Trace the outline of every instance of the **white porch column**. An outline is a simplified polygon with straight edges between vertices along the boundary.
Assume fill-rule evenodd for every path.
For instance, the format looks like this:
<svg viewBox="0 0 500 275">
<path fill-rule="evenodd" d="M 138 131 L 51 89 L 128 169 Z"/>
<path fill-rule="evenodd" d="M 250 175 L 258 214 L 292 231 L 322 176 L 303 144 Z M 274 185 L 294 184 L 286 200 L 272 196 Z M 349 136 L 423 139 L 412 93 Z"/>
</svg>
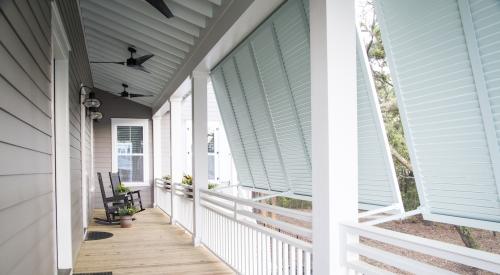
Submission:
<svg viewBox="0 0 500 275">
<path fill-rule="evenodd" d="M 170 97 L 170 109 L 171 113 L 170 118 L 170 125 L 171 129 L 170 134 L 170 163 L 171 169 L 172 183 L 180 183 L 182 179 L 183 173 L 183 150 L 181 145 L 182 143 L 183 132 L 182 125 L 182 97 Z M 175 203 L 174 186 L 172 186 L 171 193 L 171 224 L 175 224 Z"/>
<path fill-rule="evenodd" d="M 208 188 L 208 166 L 207 115 L 207 94 L 208 72 L 193 71 L 192 76 L 192 119 L 193 123 L 192 140 L 193 149 L 192 162 L 194 192 L 194 211 L 193 216 L 194 220 L 193 227 L 193 244 L 196 246 L 200 244 L 201 240 L 201 233 L 202 221 L 200 199 L 200 188 Z"/>
<path fill-rule="evenodd" d="M 162 177 L 162 157 L 163 159 L 162 152 L 162 119 L 161 115 L 153 116 L 153 159 L 154 179 L 153 184 L 154 196 L 153 207 L 156 207 L 157 203 L 157 191 L 155 179 Z"/>
<path fill-rule="evenodd" d="M 313 269 L 315 274 L 345 274 L 346 270 L 343 265 L 343 261 L 346 257 L 345 240 L 340 229 L 340 223 L 344 221 L 357 221 L 357 119 L 355 35 L 355 21 L 354 0 L 313 0 L 310 5 L 311 91 L 312 125 L 313 236 Z"/>
</svg>

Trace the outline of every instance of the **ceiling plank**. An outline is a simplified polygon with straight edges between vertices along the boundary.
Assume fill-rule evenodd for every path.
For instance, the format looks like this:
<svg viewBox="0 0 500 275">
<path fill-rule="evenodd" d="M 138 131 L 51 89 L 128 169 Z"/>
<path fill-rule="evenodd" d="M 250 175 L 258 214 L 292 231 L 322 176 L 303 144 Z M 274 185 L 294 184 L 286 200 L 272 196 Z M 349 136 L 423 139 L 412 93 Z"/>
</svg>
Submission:
<svg viewBox="0 0 500 275">
<path fill-rule="evenodd" d="M 163 43 L 163 42 L 149 35 L 136 30 L 132 29 L 125 25 L 119 24 L 112 20 L 103 17 L 96 14 L 84 7 L 82 7 L 82 11 L 86 19 L 85 25 L 89 25 L 102 30 L 103 32 L 107 32 L 107 35 L 114 36 L 121 36 L 125 39 L 132 41 L 135 44 L 139 43 L 146 44 L 150 44 L 156 46 L 154 47 L 163 48 L 167 51 L 172 55 L 178 57 L 182 59 L 186 57 L 186 52 L 183 51 L 171 45 Z"/>
<path fill-rule="evenodd" d="M 141 49 L 148 53 L 154 54 L 163 60 L 161 63 L 170 68 L 175 69 L 177 68 L 179 64 L 182 64 L 182 59 L 175 57 L 171 56 L 165 57 L 170 54 L 161 49 L 149 45 L 144 43 L 138 44 L 134 44 L 130 41 L 126 41 L 124 39 L 117 37 L 111 37 L 93 27 L 87 26 L 88 31 L 86 35 L 88 38 L 101 41 L 112 44 L 115 44 L 116 47 L 123 48 L 123 45 L 126 45 L 125 49 L 132 45 L 138 49 Z M 117 46 L 116 43 L 120 43 L 122 45 Z"/>
<path fill-rule="evenodd" d="M 213 17 L 213 7 L 211 3 L 204 0 L 192 0 L 188 1 L 184 0 L 171 0 L 167 2 L 174 2 L 198 13 L 209 18 Z"/>
<path fill-rule="evenodd" d="M 145 4 L 145 1 L 129 0 L 117 0 L 123 5 L 138 12 L 155 19 L 165 24 L 166 25 L 171 26 L 179 30 L 187 33 L 195 37 L 199 37 L 200 32 L 200 28 L 196 25 L 174 16 L 173 18 L 167 18 L 162 14 L 158 12 L 151 6 Z"/>
<path fill-rule="evenodd" d="M 148 35 L 166 44 L 174 47 L 185 52 L 188 52 L 193 43 L 194 39 L 192 36 L 188 36 L 191 38 L 191 43 L 183 41 L 183 39 L 179 39 L 176 35 L 166 31 L 165 27 L 161 28 L 156 25 L 155 22 L 149 22 L 147 16 L 137 16 L 133 13 L 129 13 L 125 15 L 117 11 L 121 5 L 113 3 L 109 1 L 98 1 L 100 2 L 87 1 L 84 7 L 88 8 L 93 10 L 95 14 L 102 16 L 121 25 Z"/>
</svg>

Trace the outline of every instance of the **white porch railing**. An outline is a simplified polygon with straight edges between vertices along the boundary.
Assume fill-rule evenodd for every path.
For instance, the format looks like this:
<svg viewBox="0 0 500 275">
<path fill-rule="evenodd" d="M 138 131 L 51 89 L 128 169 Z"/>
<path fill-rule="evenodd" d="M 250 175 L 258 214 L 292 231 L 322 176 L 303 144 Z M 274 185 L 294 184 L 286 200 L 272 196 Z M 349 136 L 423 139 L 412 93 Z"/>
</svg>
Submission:
<svg viewBox="0 0 500 275">
<path fill-rule="evenodd" d="M 308 223 L 312 220 L 310 213 L 277 207 L 206 190 L 201 190 L 201 199 L 203 223 L 202 234 L 202 243 L 221 259 L 241 274 L 311 274 L 312 248 L 311 243 L 303 240 L 312 238 L 312 233 L 310 229 L 270 218 L 255 212 L 257 210 L 269 212 Z M 280 230 L 286 233 L 276 231 Z"/>
<path fill-rule="evenodd" d="M 173 198 L 173 216 L 175 221 L 191 234 L 193 233 L 193 206 L 194 208 L 193 199 L 193 191 L 191 186 L 187 186 L 179 183 L 173 183 L 173 191 L 174 189 L 172 200 Z"/>
<path fill-rule="evenodd" d="M 202 211 L 201 243 L 240 274 L 262 274 L 287 275 L 312 274 L 312 232 L 308 225 L 313 221 L 311 213 L 264 204 L 248 199 L 239 198 L 215 191 L 201 190 L 200 202 Z M 388 230 L 368 224 L 356 223 L 343 223 L 341 227 L 345 248 L 343 263 L 348 270 L 361 274 L 390 274 L 388 267 L 417 274 L 456 274 L 448 270 L 395 253 L 380 246 L 400 248 L 447 261 L 495 273 L 500 273 L 500 255 L 495 254 Z M 170 215 L 173 206 L 175 222 L 191 233 L 193 229 L 193 193 L 190 188 L 178 183 L 173 183 L 174 197 L 171 196 L 171 189 L 161 180 L 155 180 L 155 187 L 157 194 L 157 206 Z M 266 213 L 271 213 L 281 218 L 277 219 L 268 217 Z M 384 264 L 384 267 L 372 265 L 372 261 Z"/>
<path fill-rule="evenodd" d="M 156 201 L 156 206 L 165 212 L 166 214 L 171 215 L 171 184 L 167 183 L 165 180 L 161 179 L 155 179 L 155 189 L 154 189 Z"/>
<path fill-rule="evenodd" d="M 156 206 L 162 210 L 167 214 L 178 224 L 191 234 L 193 231 L 193 191 L 190 187 L 177 183 L 170 184 L 162 179 L 155 179 L 155 190 Z M 175 190 L 172 197 L 172 187 Z"/>
<path fill-rule="evenodd" d="M 413 251 L 452 262 L 496 273 L 500 273 L 500 255 L 490 253 L 447 243 L 397 232 L 369 225 L 359 224 L 343 224 L 342 229 L 346 235 L 346 251 L 345 264 L 350 270 L 366 274 L 391 274 L 387 270 L 371 265 L 354 257 L 350 261 L 347 254 L 363 256 L 367 258 L 401 270 L 416 274 L 456 274 L 449 271 L 423 262 L 417 261 L 409 257 L 389 252 L 380 248 L 367 244 L 366 240 L 375 241 L 381 244 L 394 246 Z M 361 242 L 351 242 L 348 240 L 356 240 L 359 238 Z"/>
</svg>

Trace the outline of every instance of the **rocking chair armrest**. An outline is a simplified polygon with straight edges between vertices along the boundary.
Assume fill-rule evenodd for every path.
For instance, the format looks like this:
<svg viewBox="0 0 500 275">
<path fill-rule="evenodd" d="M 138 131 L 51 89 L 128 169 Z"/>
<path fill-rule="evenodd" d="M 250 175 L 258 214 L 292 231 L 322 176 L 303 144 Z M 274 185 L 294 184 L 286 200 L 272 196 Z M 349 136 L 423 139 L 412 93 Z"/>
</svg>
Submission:
<svg viewBox="0 0 500 275">
<path fill-rule="evenodd" d="M 135 191 L 131 191 L 127 193 L 132 196 L 134 194 L 136 194 L 140 196 L 140 190 L 133 190 Z"/>
<path fill-rule="evenodd" d="M 116 196 L 105 198 L 105 202 L 115 202 L 123 200 L 128 200 L 127 195 L 118 195 Z"/>
</svg>

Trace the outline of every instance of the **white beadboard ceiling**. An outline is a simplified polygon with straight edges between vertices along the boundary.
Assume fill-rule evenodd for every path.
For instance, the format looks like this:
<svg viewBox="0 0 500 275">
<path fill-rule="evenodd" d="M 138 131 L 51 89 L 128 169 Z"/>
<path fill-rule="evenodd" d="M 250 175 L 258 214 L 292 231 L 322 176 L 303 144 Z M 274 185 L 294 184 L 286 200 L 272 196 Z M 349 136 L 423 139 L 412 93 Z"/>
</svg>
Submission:
<svg viewBox="0 0 500 275">
<path fill-rule="evenodd" d="M 120 93 L 123 89 L 121 85 L 125 83 L 129 85 L 128 91 L 132 93 L 151 94 L 155 96 L 151 97 L 132 98 L 131 100 L 151 107 L 162 103 L 172 92 L 169 85 L 174 79 L 184 79 L 197 64 L 197 56 L 201 56 L 218 40 L 208 36 L 220 36 L 221 28 L 228 28 L 239 15 L 227 13 L 243 12 L 252 1 L 218 0 L 164 0 L 175 17 L 168 19 L 144 0 L 80 0 L 80 7 L 89 61 L 124 61 L 131 56 L 126 48 L 133 45 L 137 50 L 136 57 L 148 54 L 155 54 L 152 58 L 143 64 L 146 69 L 152 73 L 147 73 L 121 65 L 113 64 L 91 64 L 92 77 L 94 86 L 100 89 L 114 93 Z"/>
</svg>

